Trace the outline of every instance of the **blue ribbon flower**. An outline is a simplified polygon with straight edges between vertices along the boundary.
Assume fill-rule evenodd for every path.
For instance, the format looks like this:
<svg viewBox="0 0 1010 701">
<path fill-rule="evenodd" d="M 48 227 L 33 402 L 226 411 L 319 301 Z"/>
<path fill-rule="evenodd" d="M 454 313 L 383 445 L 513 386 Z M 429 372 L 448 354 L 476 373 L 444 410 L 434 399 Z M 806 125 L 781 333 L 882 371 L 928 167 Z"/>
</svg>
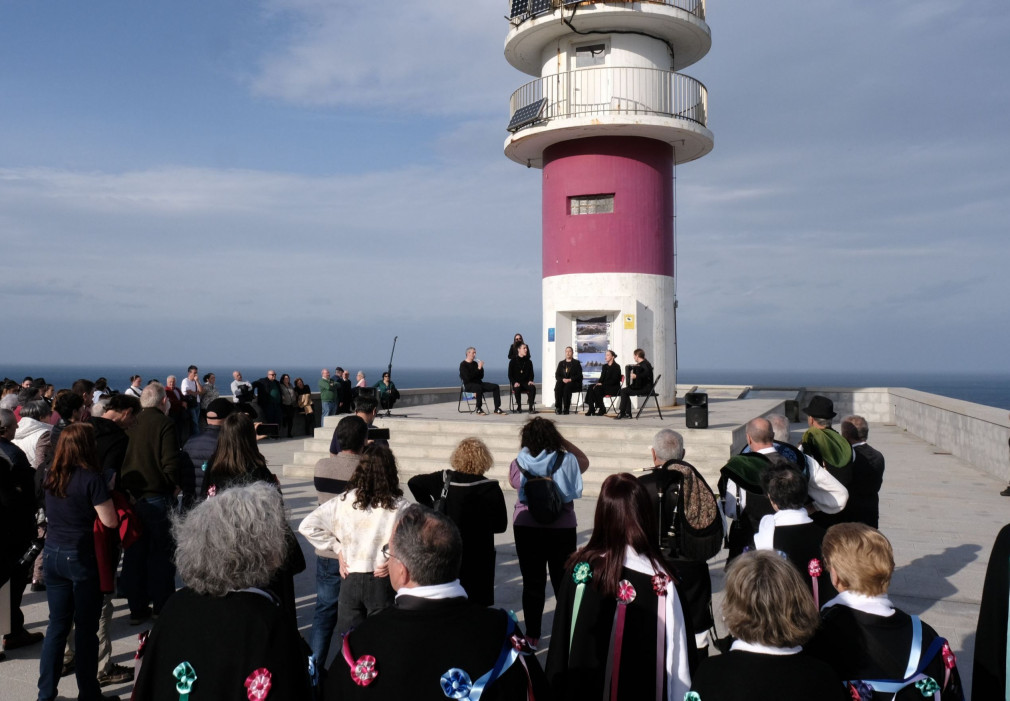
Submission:
<svg viewBox="0 0 1010 701">
<path fill-rule="evenodd" d="M 458 668 L 451 668 L 445 673 L 441 677 L 440 681 L 444 695 L 449 698 L 458 700 L 468 698 L 473 685 L 470 677 L 465 671 Z"/>
</svg>

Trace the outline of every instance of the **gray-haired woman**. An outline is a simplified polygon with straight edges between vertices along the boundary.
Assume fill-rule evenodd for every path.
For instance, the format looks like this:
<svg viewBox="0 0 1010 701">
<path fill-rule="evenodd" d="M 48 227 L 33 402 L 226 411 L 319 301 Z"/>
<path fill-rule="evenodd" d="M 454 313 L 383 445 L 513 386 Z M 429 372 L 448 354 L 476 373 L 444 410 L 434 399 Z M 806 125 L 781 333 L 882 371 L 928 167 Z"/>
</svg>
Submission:
<svg viewBox="0 0 1010 701">
<path fill-rule="evenodd" d="M 259 482 L 230 488 L 199 504 L 174 526 L 177 571 L 186 586 L 169 598 L 145 646 L 135 697 L 160 701 L 177 701 L 181 691 L 197 684 L 202 698 L 246 700 L 248 690 L 270 688 L 271 698 L 310 699 L 311 693 L 307 664 L 309 652 L 292 619 L 284 614 L 278 600 L 263 589 L 284 561 L 287 546 L 284 510 L 278 490 L 267 484 Z"/>
</svg>

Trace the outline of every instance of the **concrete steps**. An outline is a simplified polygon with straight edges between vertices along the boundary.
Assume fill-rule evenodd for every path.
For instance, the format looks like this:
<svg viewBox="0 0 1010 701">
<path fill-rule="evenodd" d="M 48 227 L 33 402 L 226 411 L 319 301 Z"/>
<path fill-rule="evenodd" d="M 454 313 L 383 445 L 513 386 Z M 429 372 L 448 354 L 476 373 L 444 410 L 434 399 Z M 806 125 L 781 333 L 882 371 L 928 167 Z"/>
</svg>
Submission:
<svg viewBox="0 0 1010 701">
<path fill-rule="evenodd" d="M 561 433 L 586 453 L 590 460 L 590 469 L 584 476 L 584 495 L 597 495 L 604 479 L 612 473 L 638 470 L 650 465 L 650 449 L 653 437 L 660 427 L 674 428 L 684 436 L 687 453 L 686 459 L 698 468 L 710 481 L 714 481 L 719 470 L 744 441 L 742 423 L 700 430 L 683 428 L 683 420 L 658 422 L 658 417 L 647 421 L 617 421 L 611 418 L 557 417 L 550 411 L 541 414 L 556 420 Z M 374 425 L 391 430 L 390 445 L 396 456 L 401 479 L 404 484 L 410 476 L 446 469 L 452 449 L 465 437 L 477 436 L 486 442 L 496 462 L 487 476 L 501 481 L 504 488 L 508 489 L 508 468 L 519 449 L 519 430 L 529 415 L 490 416 L 479 418 L 468 415 L 452 416 L 444 413 L 439 417 L 378 418 Z M 316 429 L 315 436 L 304 441 L 303 447 L 283 469 L 285 477 L 311 477 L 315 463 L 327 455 L 333 428 L 341 417 L 327 417 L 323 427 Z"/>
</svg>

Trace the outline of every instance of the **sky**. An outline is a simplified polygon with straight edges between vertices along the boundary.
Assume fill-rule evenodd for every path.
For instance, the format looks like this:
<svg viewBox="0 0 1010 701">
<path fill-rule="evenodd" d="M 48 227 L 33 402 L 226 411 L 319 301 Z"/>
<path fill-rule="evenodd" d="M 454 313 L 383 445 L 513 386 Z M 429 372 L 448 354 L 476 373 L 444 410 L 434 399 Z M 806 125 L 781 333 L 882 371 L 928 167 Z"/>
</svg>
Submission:
<svg viewBox="0 0 1010 701">
<path fill-rule="evenodd" d="M 77 3 L 0 0 L 0 291 L 8 335 L 0 363 L 135 363 L 383 365 L 397 335 L 397 364 L 404 367 L 454 366 L 468 344 L 502 359 L 515 331 L 536 339 L 541 321 L 540 171 L 519 166 L 502 155 L 510 93 L 529 80 L 503 58 L 506 2 L 361 3 L 342 0 L 243 0 Z M 683 72 L 706 83 L 714 151 L 677 168 L 678 354 L 681 368 L 961 371 L 1005 371 L 1009 345 L 1010 107 L 1010 4 L 1002 0 L 810 0 L 790 3 L 709 0 L 712 51 Z"/>
</svg>

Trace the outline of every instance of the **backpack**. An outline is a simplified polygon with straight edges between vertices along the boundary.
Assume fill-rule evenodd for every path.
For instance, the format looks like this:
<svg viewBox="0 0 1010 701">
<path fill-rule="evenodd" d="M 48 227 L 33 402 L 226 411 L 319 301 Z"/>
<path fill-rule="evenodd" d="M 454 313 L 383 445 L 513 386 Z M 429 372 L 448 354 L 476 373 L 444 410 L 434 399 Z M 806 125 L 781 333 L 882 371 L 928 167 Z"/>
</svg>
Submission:
<svg viewBox="0 0 1010 701">
<path fill-rule="evenodd" d="M 538 523 L 546 525 L 555 522 L 561 514 L 564 504 L 561 492 L 552 477 L 561 466 L 565 454 L 564 451 L 558 451 L 551 468 L 546 476 L 535 475 L 519 466 L 520 473 L 526 478 L 524 489 L 525 504 L 529 512 Z"/>
<path fill-rule="evenodd" d="M 698 561 L 706 561 L 719 553 L 723 546 L 723 521 L 715 495 L 701 474 L 688 463 L 678 462 L 667 466 L 666 475 L 670 479 L 664 484 L 660 481 L 656 482 L 659 498 L 658 520 L 660 531 L 660 542 L 663 550 L 674 557 Z M 704 515 L 690 519 L 685 503 L 686 490 L 683 484 L 690 480 L 692 489 L 698 492 L 697 498 L 705 502 Z"/>
</svg>

